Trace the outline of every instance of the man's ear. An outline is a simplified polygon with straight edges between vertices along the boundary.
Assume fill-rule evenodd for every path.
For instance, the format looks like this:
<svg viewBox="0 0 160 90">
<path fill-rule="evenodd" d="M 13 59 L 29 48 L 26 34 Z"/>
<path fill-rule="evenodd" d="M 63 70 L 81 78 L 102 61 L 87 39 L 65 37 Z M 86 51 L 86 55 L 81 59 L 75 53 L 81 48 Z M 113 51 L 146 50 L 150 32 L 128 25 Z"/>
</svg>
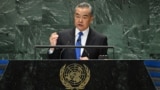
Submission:
<svg viewBox="0 0 160 90">
<path fill-rule="evenodd" d="M 91 20 L 90 22 L 92 25 L 94 18 L 94 16 L 91 16 Z"/>
<path fill-rule="evenodd" d="M 91 17 L 92 21 L 93 21 L 94 17 L 93 14 Z"/>
</svg>

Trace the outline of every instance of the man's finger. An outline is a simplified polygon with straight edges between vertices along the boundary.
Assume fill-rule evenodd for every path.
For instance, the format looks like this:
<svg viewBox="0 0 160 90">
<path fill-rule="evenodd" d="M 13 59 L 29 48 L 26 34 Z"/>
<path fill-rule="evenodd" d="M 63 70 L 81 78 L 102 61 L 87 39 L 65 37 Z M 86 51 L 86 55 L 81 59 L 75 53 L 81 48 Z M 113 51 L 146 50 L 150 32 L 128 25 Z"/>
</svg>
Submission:
<svg viewBox="0 0 160 90">
<path fill-rule="evenodd" d="M 89 60 L 89 58 L 87 57 L 80 57 L 80 60 Z"/>
</svg>

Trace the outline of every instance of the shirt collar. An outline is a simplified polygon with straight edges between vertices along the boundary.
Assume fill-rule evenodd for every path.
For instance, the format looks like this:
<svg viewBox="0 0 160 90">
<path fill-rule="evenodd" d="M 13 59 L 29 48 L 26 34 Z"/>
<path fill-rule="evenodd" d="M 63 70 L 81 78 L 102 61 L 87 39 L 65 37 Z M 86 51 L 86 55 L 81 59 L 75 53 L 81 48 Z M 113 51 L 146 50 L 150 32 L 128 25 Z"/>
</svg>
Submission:
<svg viewBox="0 0 160 90">
<path fill-rule="evenodd" d="M 81 32 L 83 32 L 83 35 L 88 35 L 89 29 L 89 27 Z M 77 27 L 75 30 L 77 30 L 75 32 L 75 36 L 77 36 L 80 31 Z"/>
</svg>

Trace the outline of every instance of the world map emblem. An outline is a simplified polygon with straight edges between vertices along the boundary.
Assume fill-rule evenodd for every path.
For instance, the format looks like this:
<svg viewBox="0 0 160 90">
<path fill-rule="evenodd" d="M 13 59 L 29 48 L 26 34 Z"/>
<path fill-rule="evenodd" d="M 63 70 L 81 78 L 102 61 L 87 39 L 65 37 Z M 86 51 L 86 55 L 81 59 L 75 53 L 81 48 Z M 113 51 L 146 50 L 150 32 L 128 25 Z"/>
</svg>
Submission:
<svg viewBox="0 0 160 90">
<path fill-rule="evenodd" d="M 66 88 L 67 89 L 84 89 L 90 79 L 90 72 L 89 68 L 84 64 L 82 65 L 75 63 L 67 65 L 66 64 L 63 66 L 62 67 L 60 70 L 60 79 L 62 83 Z"/>
</svg>

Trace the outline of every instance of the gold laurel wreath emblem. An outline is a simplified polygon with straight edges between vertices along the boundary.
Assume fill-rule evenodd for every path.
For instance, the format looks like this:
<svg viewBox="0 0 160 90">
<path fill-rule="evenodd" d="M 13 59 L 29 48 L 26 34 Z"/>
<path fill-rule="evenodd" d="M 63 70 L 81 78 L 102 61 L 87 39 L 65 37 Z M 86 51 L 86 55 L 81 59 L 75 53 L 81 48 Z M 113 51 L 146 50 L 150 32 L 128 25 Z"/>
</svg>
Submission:
<svg viewBox="0 0 160 90">
<path fill-rule="evenodd" d="M 73 90 L 74 89 L 84 89 L 88 82 L 89 82 L 90 78 L 90 71 L 87 66 L 83 64 L 83 66 L 79 64 L 74 63 L 66 66 L 66 63 L 60 70 L 60 79 L 62 83 L 65 87 L 67 89 Z M 75 81 L 74 83 L 71 81 Z"/>
</svg>

